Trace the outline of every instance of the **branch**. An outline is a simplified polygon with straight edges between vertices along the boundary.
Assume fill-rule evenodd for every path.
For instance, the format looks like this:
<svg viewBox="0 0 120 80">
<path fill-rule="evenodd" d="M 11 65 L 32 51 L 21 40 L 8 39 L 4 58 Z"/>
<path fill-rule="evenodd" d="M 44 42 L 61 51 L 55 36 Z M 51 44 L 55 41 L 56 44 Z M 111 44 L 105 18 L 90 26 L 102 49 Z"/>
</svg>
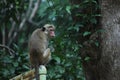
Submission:
<svg viewBox="0 0 120 80">
<path fill-rule="evenodd" d="M 15 29 L 15 25 L 16 25 L 15 21 L 11 20 L 12 23 L 13 21 L 12 26 L 12 28 L 10 30 L 8 34 L 8 39 L 9 41 L 11 37 L 13 32 Z"/>
<path fill-rule="evenodd" d="M 18 31 L 14 32 L 14 34 L 13 37 L 10 40 L 8 44 L 9 47 L 14 39 L 15 39 L 18 34 L 21 31 L 26 21 L 28 20 L 28 21 L 33 22 L 32 20 L 35 15 L 39 7 L 39 4 L 40 4 L 41 0 L 37 0 L 37 2 L 35 3 L 35 5 L 32 11 L 31 11 L 32 8 L 32 5 L 33 5 L 33 0 L 30 0 L 29 5 L 27 12 L 26 12 L 26 14 L 21 22 Z M 30 13 L 32 14 L 30 15 Z M 29 17 L 29 15 L 31 16 Z M 31 12 L 32 12 L 32 13 Z"/>
<path fill-rule="evenodd" d="M 5 32 L 6 34 L 5 29 L 5 24 L 2 31 L 2 43 L 4 46 L 6 41 Z"/>
<path fill-rule="evenodd" d="M 30 78 L 33 79 L 35 75 L 34 76 L 35 70 L 33 69 L 29 71 L 21 74 L 9 80 L 23 80 L 21 79 L 26 80 L 30 80 Z"/>
<path fill-rule="evenodd" d="M 22 29 L 27 19 L 28 19 L 31 12 L 32 7 L 33 3 L 33 0 L 30 0 L 28 9 L 25 16 L 24 17 L 19 27 L 19 31 Z"/>
<path fill-rule="evenodd" d="M 33 70 L 30 70 L 19 75 L 9 80 L 33 80 L 34 77 L 35 79 L 35 69 L 31 69 Z M 39 70 L 39 76 L 40 80 L 46 80 L 47 69 L 46 68 L 44 65 L 40 65 Z"/>
<path fill-rule="evenodd" d="M 28 23 L 29 23 L 35 26 L 39 26 L 40 24 L 41 23 L 37 23 L 32 20 L 36 13 L 39 7 L 41 0 L 37 0 L 37 2 L 36 2 L 31 14 L 30 18 L 28 19 Z"/>
<path fill-rule="evenodd" d="M 28 18 L 32 8 L 33 2 L 33 0 L 30 0 L 29 2 L 29 6 L 25 16 L 24 17 L 20 24 L 18 31 L 14 32 L 14 34 L 12 38 L 10 40 L 8 44 L 8 46 L 10 46 L 12 42 L 16 37 L 17 36 L 19 31 L 21 31 L 25 23 Z"/>
<path fill-rule="evenodd" d="M 39 22 L 35 22 L 31 20 L 27 20 L 27 22 L 29 25 L 36 26 L 37 27 L 41 25 L 45 20 L 43 20 Z"/>
<path fill-rule="evenodd" d="M 14 50 L 13 50 L 7 46 L 0 44 L 0 47 L 4 48 L 8 50 L 11 56 L 12 54 L 12 56 L 16 55 Z M 13 55 L 13 54 L 14 54 L 15 55 Z"/>
<path fill-rule="evenodd" d="M 37 2 L 36 2 L 33 10 L 29 19 L 30 20 L 32 20 L 36 13 L 39 7 L 41 0 L 37 0 Z"/>
</svg>

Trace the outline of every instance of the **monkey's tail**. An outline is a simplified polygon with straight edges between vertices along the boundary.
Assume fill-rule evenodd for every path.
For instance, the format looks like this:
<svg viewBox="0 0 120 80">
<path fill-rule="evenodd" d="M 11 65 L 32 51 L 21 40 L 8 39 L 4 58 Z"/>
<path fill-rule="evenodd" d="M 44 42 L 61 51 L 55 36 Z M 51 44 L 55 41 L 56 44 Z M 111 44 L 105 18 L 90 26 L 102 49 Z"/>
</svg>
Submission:
<svg viewBox="0 0 120 80">
<path fill-rule="evenodd" d="M 36 80 L 40 80 L 39 77 L 39 65 L 36 65 L 35 68 L 35 76 Z"/>
</svg>

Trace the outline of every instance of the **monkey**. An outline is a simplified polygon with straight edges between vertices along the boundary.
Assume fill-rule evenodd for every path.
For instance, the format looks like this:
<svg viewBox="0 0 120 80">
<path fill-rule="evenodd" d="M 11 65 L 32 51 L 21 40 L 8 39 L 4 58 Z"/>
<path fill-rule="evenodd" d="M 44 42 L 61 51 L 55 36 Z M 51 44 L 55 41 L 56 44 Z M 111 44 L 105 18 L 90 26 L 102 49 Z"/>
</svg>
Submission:
<svg viewBox="0 0 120 80">
<path fill-rule="evenodd" d="M 41 28 L 39 28 L 34 31 L 33 32 L 29 40 L 28 45 L 29 49 L 29 53 L 31 65 L 32 68 L 35 68 L 35 74 L 36 80 L 39 80 L 39 70 L 38 70 L 40 65 L 46 65 L 49 61 L 51 59 L 51 55 L 50 48 L 48 48 L 49 39 L 55 37 L 55 31 L 54 33 L 55 29 L 54 25 L 50 24 L 47 24 L 45 25 Z"/>
</svg>

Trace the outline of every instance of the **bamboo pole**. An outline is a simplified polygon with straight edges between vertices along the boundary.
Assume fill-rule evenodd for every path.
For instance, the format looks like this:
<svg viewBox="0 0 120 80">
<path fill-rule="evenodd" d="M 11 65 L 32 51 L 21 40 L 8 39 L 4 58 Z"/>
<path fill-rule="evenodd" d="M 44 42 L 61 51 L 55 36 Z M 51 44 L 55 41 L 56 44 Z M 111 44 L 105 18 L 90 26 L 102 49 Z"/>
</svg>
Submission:
<svg viewBox="0 0 120 80">
<path fill-rule="evenodd" d="M 35 77 L 35 69 L 33 69 L 29 71 L 21 74 L 9 80 L 36 80 L 34 79 Z M 39 71 L 40 77 L 39 75 L 40 79 L 41 80 L 46 80 L 47 69 L 46 68 L 44 65 L 41 65 L 39 69 Z"/>
</svg>

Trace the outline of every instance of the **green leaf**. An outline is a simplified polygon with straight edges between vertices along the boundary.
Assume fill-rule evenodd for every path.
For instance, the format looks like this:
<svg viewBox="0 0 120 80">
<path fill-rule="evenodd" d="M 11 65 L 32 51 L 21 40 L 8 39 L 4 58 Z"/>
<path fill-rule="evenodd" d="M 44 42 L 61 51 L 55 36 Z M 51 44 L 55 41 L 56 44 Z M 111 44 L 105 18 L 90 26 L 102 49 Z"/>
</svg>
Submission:
<svg viewBox="0 0 120 80">
<path fill-rule="evenodd" d="M 98 48 L 99 45 L 99 42 L 95 42 L 95 44 Z"/>
<path fill-rule="evenodd" d="M 83 34 L 83 36 L 87 36 L 91 34 L 91 32 L 87 31 L 86 30 Z"/>
<path fill-rule="evenodd" d="M 25 65 L 21 66 L 26 69 L 29 69 L 29 67 Z"/>
<path fill-rule="evenodd" d="M 57 57 L 53 58 L 58 62 L 56 63 L 60 63 L 61 61 L 59 57 Z"/>
<path fill-rule="evenodd" d="M 10 73 L 9 72 L 6 68 L 3 72 L 3 75 L 6 76 Z"/>
<path fill-rule="evenodd" d="M 84 57 L 86 58 L 83 60 L 88 61 L 90 60 L 90 57 Z"/>
<path fill-rule="evenodd" d="M 99 14 L 95 14 L 94 16 L 97 17 L 101 17 L 103 15 Z"/>
<path fill-rule="evenodd" d="M 70 15 L 71 13 L 70 9 L 71 11 L 71 6 L 68 6 L 67 5 L 66 10 Z"/>
<path fill-rule="evenodd" d="M 90 21 L 91 23 L 96 24 L 97 22 L 96 18 L 91 18 Z"/>
<path fill-rule="evenodd" d="M 14 67 L 18 67 L 18 63 L 16 62 L 13 63 Z"/>
</svg>

